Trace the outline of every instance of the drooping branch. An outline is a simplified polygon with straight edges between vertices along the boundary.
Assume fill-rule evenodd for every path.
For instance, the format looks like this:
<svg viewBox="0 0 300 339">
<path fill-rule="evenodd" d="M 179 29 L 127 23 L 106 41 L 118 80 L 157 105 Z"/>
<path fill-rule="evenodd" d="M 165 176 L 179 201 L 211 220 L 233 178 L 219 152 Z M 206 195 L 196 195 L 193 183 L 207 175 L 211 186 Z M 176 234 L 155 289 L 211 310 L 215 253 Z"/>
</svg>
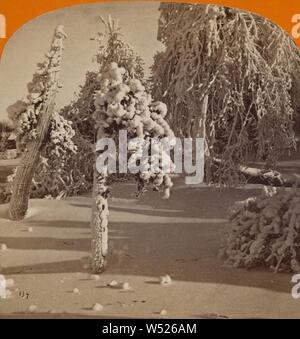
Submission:
<svg viewBox="0 0 300 339">
<path fill-rule="evenodd" d="M 233 184 L 241 180 L 238 171 L 238 167 L 256 159 L 265 161 L 267 168 L 274 167 L 279 157 L 288 150 L 295 148 L 295 138 L 293 127 L 295 116 L 295 97 L 292 93 L 295 86 L 295 70 L 300 70 L 300 62 L 299 53 L 294 43 L 283 30 L 268 21 L 253 14 L 217 6 L 169 3 L 163 3 L 160 7 L 158 38 L 165 46 L 165 50 L 156 55 L 152 70 L 153 76 L 153 93 L 154 97 L 167 103 L 169 110 L 169 120 L 173 129 L 183 136 L 196 137 L 198 133 L 199 121 L 206 126 L 206 143 L 211 157 L 222 159 L 222 164 L 212 176 L 207 176 L 207 180 L 223 184 Z M 206 117 L 200 115 L 205 97 L 209 99 Z"/>
<path fill-rule="evenodd" d="M 244 181 L 249 183 L 253 183 L 273 186 L 278 187 L 300 187 L 300 175 L 298 174 L 281 173 L 275 170 L 267 170 L 248 166 L 244 166 L 240 165 L 242 166 L 238 166 L 237 171 L 240 175 L 244 177 Z M 214 158 L 212 163 L 217 166 L 221 166 L 222 160 Z"/>
</svg>

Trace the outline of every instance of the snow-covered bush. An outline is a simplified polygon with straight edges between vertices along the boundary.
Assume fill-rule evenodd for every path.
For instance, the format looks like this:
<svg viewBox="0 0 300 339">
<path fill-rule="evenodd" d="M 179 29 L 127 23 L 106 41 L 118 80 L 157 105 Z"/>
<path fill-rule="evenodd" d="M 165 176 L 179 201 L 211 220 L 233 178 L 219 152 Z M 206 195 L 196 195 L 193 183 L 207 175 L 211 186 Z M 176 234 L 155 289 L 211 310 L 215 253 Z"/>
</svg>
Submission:
<svg viewBox="0 0 300 339">
<path fill-rule="evenodd" d="M 66 182 L 64 178 L 68 178 L 72 179 L 72 174 L 76 168 L 76 163 L 73 168 L 74 169 L 66 168 L 65 164 L 71 156 L 77 152 L 77 146 L 75 145 L 73 140 L 75 135 L 75 131 L 72 126 L 72 122 L 65 119 L 56 110 L 52 116 L 49 131 L 49 141 L 42 152 L 40 159 L 40 162 L 34 176 L 31 196 L 35 198 L 51 197 L 56 198 L 65 196 L 67 187 L 71 190 L 73 194 L 77 194 L 76 187 L 73 187 L 73 180 Z"/>
<path fill-rule="evenodd" d="M 17 153 L 12 150 L 8 149 L 9 148 L 10 140 L 13 130 L 13 128 L 10 121 L 4 121 L 0 121 L 0 159 L 11 159 L 16 158 L 16 154 Z"/>
<path fill-rule="evenodd" d="M 49 137 L 45 146 L 41 153 L 39 162 L 32 181 L 31 192 L 30 196 L 33 198 L 40 198 L 49 197 L 56 198 L 66 196 L 66 188 L 68 188 L 71 193 L 76 194 L 78 193 L 78 187 L 74 185 L 73 175 L 76 170 L 76 163 L 73 168 L 74 169 L 66 168 L 65 164 L 73 154 L 77 153 L 77 147 L 74 143 L 73 140 L 75 132 L 72 126 L 72 122 L 65 119 L 56 111 L 54 111 L 51 118 L 49 129 Z M 1 190 L 3 196 L 5 196 L 5 202 L 9 201 L 13 187 L 15 172 L 7 178 L 7 183 Z M 67 177 L 70 181 L 65 181 Z"/>
<path fill-rule="evenodd" d="M 300 190 L 295 188 L 290 190 L 280 189 L 265 189 L 261 196 L 250 198 L 242 202 L 238 202 L 231 208 L 229 218 L 229 223 L 221 249 L 220 254 L 226 261 L 226 263 L 235 267 L 244 267 L 248 268 L 261 266 L 270 268 L 276 272 L 289 271 L 300 272 Z"/>
<path fill-rule="evenodd" d="M 9 200 L 11 196 L 11 190 L 10 186 L 6 183 L 0 183 L 0 204 L 6 203 L 10 201 Z"/>
</svg>

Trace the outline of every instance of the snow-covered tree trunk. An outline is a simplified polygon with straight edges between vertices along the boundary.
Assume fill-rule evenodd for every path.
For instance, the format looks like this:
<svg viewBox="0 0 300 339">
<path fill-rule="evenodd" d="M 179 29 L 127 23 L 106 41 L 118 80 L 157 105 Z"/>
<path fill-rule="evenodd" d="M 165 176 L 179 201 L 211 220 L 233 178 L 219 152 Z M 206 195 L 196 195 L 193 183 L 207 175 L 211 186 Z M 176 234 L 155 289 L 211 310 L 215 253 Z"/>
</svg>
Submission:
<svg viewBox="0 0 300 339">
<path fill-rule="evenodd" d="M 21 164 L 17 168 L 16 174 L 14 180 L 12 196 L 10 201 L 9 212 L 11 219 L 16 220 L 20 220 L 24 218 L 27 212 L 31 186 L 33 177 L 36 169 L 39 162 L 40 153 L 44 139 L 49 127 L 48 115 L 52 114 L 50 108 L 41 121 L 40 131 L 38 132 L 40 136 L 35 142 L 31 142 L 24 154 Z"/>
<path fill-rule="evenodd" d="M 95 169 L 94 176 L 93 199 L 91 228 L 92 230 L 92 247 L 93 269 L 94 273 L 98 273 L 102 272 L 105 266 L 107 253 L 108 253 L 108 214 L 109 216 L 107 194 L 108 194 L 107 177 L 107 173 L 98 173 Z"/>
<path fill-rule="evenodd" d="M 34 82 L 33 86 L 42 86 L 44 91 L 43 93 L 39 93 L 42 103 L 42 108 L 39 112 L 38 116 L 39 120 L 36 129 L 35 138 L 29 141 L 26 146 L 21 163 L 17 169 L 13 184 L 13 190 L 9 208 L 9 214 L 12 220 L 20 220 L 24 218 L 27 212 L 32 180 L 36 169 L 38 165 L 41 151 L 44 146 L 49 133 L 50 120 L 52 115 L 55 103 L 55 99 L 58 88 L 58 80 L 62 58 L 63 42 L 66 36 L 61 25 L 56 28 L 50 51 L 47 55 L 48 60 L 48 64 L 43 70 L 44 74 L 47 79 L 45 84 L 41 83 L 35 84 Z M 31 96 L 36 93 L 34 90 Z"/>
<path fill-rule="evenodd" d="M 92 236 L 92 242 L 91 246 L 92 250 L 92 257 L 93 261 L 92 266 L 94 272 L 99 273 L 103 271 L 105 266 L 107 253 L 108 253 L 108 218 L 109 214 L 108 205 L 108 198 L 109 188 L 107 184 L 108 174 L 107 164 L 103 167 L 101 172 L 98 172 L 96 166 L 97 154 L 97 150 L 96 152 L 93 183 L 92 212 L 91 226 Z M 102 126 L 99 126 L 97 133 L 97 140 L 106 137 L 104 130 Z"/>
</svg>

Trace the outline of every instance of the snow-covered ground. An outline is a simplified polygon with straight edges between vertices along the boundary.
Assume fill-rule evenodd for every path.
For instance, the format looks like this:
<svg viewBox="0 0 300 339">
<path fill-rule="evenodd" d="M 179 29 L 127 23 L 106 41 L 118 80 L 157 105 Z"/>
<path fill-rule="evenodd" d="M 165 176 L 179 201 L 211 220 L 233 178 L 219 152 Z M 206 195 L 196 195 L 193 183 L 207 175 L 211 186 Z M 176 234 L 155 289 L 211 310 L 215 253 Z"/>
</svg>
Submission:
<svg viewBox="0 0 300 339">
<path fill-rule="evenodd" d="M 300 317 L 300 300 L 294 300 L 291 295 L 291 274 L 276 274 L 262 270 L 248 270 L 225 267 L 217 257 L 221 234 L 225 224 L 226 210 L 234 201 L 243 199 L 258 192 L 258 187 L 242 189 L 214 189 L 206 187 L 188 188 L 180 181 L 175 183 L 170 200 L 161 200 L 157 192 L 149 192 L 138 201 L 134 197 L 135 185 L 128 183 L 116 184 L 113 189 L 113 198 L 110 202 L 110 257 L 106 271 L 96 281 L 82 258 L 89 255 L 90 243 L 90 231 L 89 227 L 91 198 L 87 197 L 69 198 L 65 200 L 31 200 L 29 213 L 26 219 L 20 222 L 10 221 L 7 216 L 7 205 L 0 205 L 0 243 L 7 245 L 7 250 L 0 251 L 1 274 L 15 282 L 14 287 L 9 287 L 12 293 L 9 298 L 0 300 L 0 317 L 80 317 L 119 318 L 189 318 L 242 317 L 253 318 Z M 106 286 L 113 280 L 121 283 L 128 282 L 131 288 L 126 290 Z M 159 276 L 170 274 L 173 283 L 164 287 L 159 282 Z M 92 310 L 95 303 L 103 305 L 103 311 Z M 166 309 L 166 315 L 159 314 Z"/>
</svg>

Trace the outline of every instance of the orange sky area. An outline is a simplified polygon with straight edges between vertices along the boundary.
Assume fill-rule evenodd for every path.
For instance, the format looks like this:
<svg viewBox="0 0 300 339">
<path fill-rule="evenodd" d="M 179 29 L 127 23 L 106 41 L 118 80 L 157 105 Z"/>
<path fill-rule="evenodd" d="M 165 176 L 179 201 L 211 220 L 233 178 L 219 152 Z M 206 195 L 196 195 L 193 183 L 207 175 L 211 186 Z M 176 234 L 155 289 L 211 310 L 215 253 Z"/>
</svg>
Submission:
<svg viewBox="0 0 300 339">
<path fill-rule="evenodd" d="M 6 38 L 0 40 L 0 55 L 8 39 L 23 25 L 30 20 L 50 11 L 68 6 L 83 4 L 103 2 L 108 2 L 105 0 L 103 1 L 95 0 L 20 0 L 0 0 L 0 13 L 6 18 Z M 292 35 L 292 29 L 298 22 L 293 23 L 292 18 L 297 14 L 299 14 L 299 26 L 294 28 L 294 32 L 299 33 L 293 36 L 300 48 L 300 2 L 300 1 L 294 0 L 238 0 L 203 0 L 199 1 L 192 1 L 199 3 L 211 3 L 248 10 L 266 17 L 279 25 Z M 126 1 L 130 3 L 134 1 Z"/>
</svg>

